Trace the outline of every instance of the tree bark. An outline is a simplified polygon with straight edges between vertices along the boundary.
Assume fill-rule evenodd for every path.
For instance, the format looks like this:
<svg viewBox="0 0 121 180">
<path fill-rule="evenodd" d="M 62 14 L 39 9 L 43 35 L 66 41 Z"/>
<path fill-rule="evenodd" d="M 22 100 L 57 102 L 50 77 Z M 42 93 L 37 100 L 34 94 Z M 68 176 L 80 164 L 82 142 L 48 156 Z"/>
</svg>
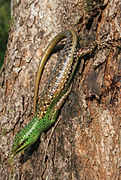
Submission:
<svg viewBox="0 0 121 180">
<path fill-rule="evenodd" d="M 121 37 L 121 31 L 120 27 L 121 21 L 121 4 L 119 0 L 98 0 L 77 0 L 64 1 L 60 0 L 26 1 L 15 1 L 11 0 L 11 25 L 5 59 L 0 78 L 0 117 L 1 121 L 0 148 L 1 163 L 0 172 L 0 179 L 47 179 L 51 180 L 56 179 L 74 180 L 85 179 L 89 180 L 94 179 L 104 179 L 108 180 L 113 179 L 120 180 L 119 167 L 119 156 L 120 144 L 119 137 L 120 105 L 121 58 L 119 41 Z M 46 148 L 47 140 L 51 132 L 51 128 L 48 132 L 42 134 L 39 141 L 23 153 L 18 155 L 14 158 L 14 162 L 9 162 L 9 156 L 15 135 L 31 120 L 33 113 L 34 86 L 39 63 L 45 49 L 54 36 L 61 31 L 71 28 L 75 30 L 79 37 L 85 37 L 84 41 L 88 42 L 87 36 L 83 35 L 85 32 L 92 37 L 97 40 L 98 44 L 94 51 L 91 55 L 84 57 L 85 62 L 83 68 L 79 65 L 74 77 L 72 91 L 61 109 L 59 116 L 59 122 L 55 128 L 48 147 Z M 40 87 L 41 92 L 51 72 L 53 66 L 58 56 L 54 55 L 48 62 L 45 68 Z M 46 150 L 47 152 L 45 162 L 42 161 Z"/>
</svg>

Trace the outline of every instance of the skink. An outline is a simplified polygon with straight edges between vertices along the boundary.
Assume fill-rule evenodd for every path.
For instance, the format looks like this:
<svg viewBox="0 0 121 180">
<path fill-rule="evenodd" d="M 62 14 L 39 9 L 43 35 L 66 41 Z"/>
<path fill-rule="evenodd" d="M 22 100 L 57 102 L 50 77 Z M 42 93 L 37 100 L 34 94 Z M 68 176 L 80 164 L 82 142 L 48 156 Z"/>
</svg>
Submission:
<svg viewBox="0 0 121 180">
<path fill-rule="evenodd" d="M 70 87 L 72 79 L 73 76 L 78 63 L 78 58 L 76 57 L 77 43 L 77 37 L 76 33 L 72 30 L 67 30 L 58 34 L 50 43 L 46 49 L 39 66 L 36 83 L 35 88 L 34 108 L 34 112 L 35 114 L 32 120 L 16 135 L 12 149 L 12 154 L 15 155 L 23 151 L 30 146 L 35 143 L 40 136 L 42 132 L 46 131 L 47 129 L 51 127 L 56 120 L 57 118 L 58 112 L 67 96 L 70 91 Z M 67 38 L 65 45 L 52 73 L 50 77 L 46 86 L 45 86 L 44 90 L 41 94 L 38 106 L 36 111 L 36 105 L 38 90 L 39 83 L 44 66 L 55 47 L 60 41 L 65 38 Z"/>
</svg>

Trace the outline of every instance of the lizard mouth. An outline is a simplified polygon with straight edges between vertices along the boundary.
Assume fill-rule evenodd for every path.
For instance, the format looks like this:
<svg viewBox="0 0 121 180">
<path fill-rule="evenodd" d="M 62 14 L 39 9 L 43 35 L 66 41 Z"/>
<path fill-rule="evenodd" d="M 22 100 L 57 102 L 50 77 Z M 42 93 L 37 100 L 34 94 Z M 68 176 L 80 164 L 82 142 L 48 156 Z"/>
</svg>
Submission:
<svg viewBox="0 0 121 180">
<path fill-rule="evenodd" d="M 18 154 L 23 151 L 29 147 L 29 144 L 25 145 L 24 146 L 24 142 L 22 142 L 19 146 L 14 149 L 13 147 L 12 149 L 12 153 L 14 157 L 16 154 Z"/>
</svg>

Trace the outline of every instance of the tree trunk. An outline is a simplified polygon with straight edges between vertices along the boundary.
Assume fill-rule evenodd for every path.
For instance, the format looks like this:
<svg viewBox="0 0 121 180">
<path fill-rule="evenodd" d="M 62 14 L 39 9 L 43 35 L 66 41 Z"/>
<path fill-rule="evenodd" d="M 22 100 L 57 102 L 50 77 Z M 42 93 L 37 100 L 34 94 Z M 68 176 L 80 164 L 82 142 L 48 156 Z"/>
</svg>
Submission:
<svg viewBox="0 0 121 180">
<path fill-rule="evenodd" d="M 74 0 L 66 1 L 58 0 L 28 1 L 11 1 L 11 24 L 6 55 L 0 78 L 0 98 L 1 140 L 0 148 L 1 156 L 0 179 L 31 179 L 68 180 L 72 179 L 74 180 L 85 179 L 89 180 L 94 179 L 104 179 L 108 180 L 113 179 L 119 180 L 119 136 L 120 104 L 120 83 L 121 59 L 119 41 L 121 37 L 121 31 L 120 27 L 121 21 L 121 4 L 119 0 L 104 0 L 85 0 Z M 48 132 L 42 134 L 39 141 L 23 153 L 18 155 L 14 158 L 14 162 L 10 163 L 9 156 L 15 135 L 31 120 L 33 113 L 34 86 L 39 63 L 45 49 L 54 36 L 61 31 L 71 28 L 75 30 L 79 37 L 85 37 L 85 41 L 88 42 L 88 38 L 84 36 L 85 31 L 89 35 L 97 40 L 97 46 L 91 55 L 84 57 L 85 62 L 83 68 L 79 65 L 74 77 L 72 90 L 64 105 L 61 109 L 59 116 L 59 122 L 55 128 L 48 146 L 46 150 L 47 141 L 52 130 L 51 128 Z M 42 80 L 40 84 L 40 92 L 44 88 L 45 82 L 50 74 L 57 55 L 54 55 L 48 62 L 45 68 Z M 45 151 L 47 151 L 45 161 L 43 162 Z M 81 69 L 83 70 L 81 74 Z"/>
</svg>

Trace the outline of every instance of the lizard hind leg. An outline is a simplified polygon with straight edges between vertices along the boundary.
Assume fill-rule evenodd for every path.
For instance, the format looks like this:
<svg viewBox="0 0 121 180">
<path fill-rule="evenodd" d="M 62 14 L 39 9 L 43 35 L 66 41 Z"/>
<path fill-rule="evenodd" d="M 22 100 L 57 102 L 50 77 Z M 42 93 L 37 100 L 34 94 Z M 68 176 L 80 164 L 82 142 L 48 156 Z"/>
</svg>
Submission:
<svg viewBox="0 0 121 180">
<path fill-rule="evenodd" d="M 54 112 L 55 111 L 61 108 L 61 107 L 65 101 L 65 100 L 68 96 L 72 89 L 72 84 L 71 84 L 67 91 L 62 97 L 59 101 L 54 108 Z"/>
</svg>

